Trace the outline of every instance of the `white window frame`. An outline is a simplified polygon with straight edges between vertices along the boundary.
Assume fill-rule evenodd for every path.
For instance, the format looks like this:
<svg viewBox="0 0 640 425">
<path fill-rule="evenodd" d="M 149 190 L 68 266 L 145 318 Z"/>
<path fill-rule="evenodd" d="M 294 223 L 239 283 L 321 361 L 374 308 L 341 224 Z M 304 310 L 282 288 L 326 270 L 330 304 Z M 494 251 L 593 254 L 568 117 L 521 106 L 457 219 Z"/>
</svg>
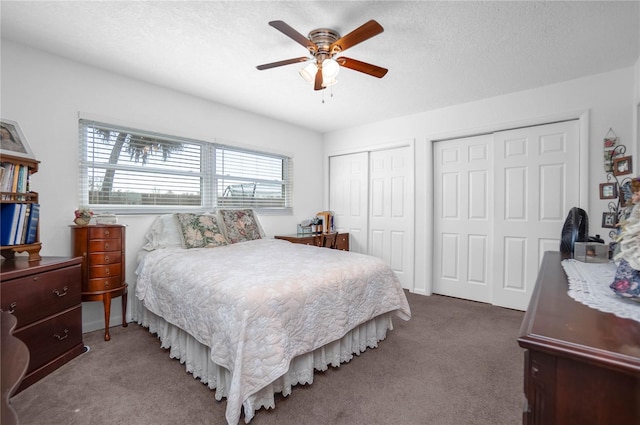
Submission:
<svg viewBox="0 0 640 425">
<path fill-rule="evenodd" d="M 216 175 L 216 150 L 220 149 L 273 158 L 282 159 L 282 184 L 284 188 L 284 206 L 278 205 L 264 205 L 258 206 L 225 204 L 219 208 L 252 208 L 261 213 L 274 214 L 290 214 L 292 207 L 293 179 L 293 163 L 292 158 L 280 154 L 257 151 L 234 146 L 228 143 L 224 144 L 190 139 L 136 129 L 119 125 L 110 124 L 89 119 L 79 119 L 79 173 L 78 196 L 80 205 L 89 206 L 95 213 L 136 214 L 158 214 L 178 212 L 189 212 L 212 211 L 218 208 L 216 190 L 219 178 L 227 178 L 231 176 Z M 93 167 L 102 168 L 108 167 L 117 170 L 131 170 L 135 168 L 130 165 L 124 165 L 99 163 L 95 164 L 89 161 L 88 148 L 89 142 L 85 134 L 87 128 L 95 126 L 113 131 L 125 132 L 139 136 L 162 139 L 173 142 L 193 144 L 201 146 L 200 167 L 201 184 L 200 182 L 201 205 L 195 206 L 101 204 L 89 204 L 89 172 Z M 176 170 L 162 173 L 176 174 L 176 179 L 185 176 L 194 177 L 193 172 L 182 173 Z M 258 176 L 254 181 L 261 182 Z"/>
</svg>

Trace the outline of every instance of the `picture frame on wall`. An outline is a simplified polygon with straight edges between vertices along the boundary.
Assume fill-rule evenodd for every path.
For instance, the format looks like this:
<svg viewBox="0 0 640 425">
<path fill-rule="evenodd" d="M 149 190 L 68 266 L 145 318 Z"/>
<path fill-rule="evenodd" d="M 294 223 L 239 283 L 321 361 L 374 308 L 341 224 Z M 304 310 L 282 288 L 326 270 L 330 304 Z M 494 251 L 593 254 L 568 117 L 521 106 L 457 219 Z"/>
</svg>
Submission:
<svg viewBox="0 0 640 425">
<path fill-rule="evenodd" d="M 613 174 L 616 176 L 624 175 L 632 173 L 632 156 L 625 156 L 627 157 L 622 157 L 614 159 L 613 164 Z"/>
<path fill-rule="evenodd" d="M 617 214 L 613 212 L 604 212 L 602 216 L 602 227 L 605 228 L 615 228 L 617 223 Z"/>
<path fill-rule="evenodd" d="M 600 199 L 616 199 L 618 196 L 617 184 L 615 183 L 602 183 L 599 185 L 600 193 Z"/>
<path fill-rule="evenodd" d="M 28 143 L 17 122 L 3 118 L 0 118 L 0 132 L 1 136 L 0 155 L 10 155 L 20 157 L 35 159 L 35 157 Z"/>
</svg>

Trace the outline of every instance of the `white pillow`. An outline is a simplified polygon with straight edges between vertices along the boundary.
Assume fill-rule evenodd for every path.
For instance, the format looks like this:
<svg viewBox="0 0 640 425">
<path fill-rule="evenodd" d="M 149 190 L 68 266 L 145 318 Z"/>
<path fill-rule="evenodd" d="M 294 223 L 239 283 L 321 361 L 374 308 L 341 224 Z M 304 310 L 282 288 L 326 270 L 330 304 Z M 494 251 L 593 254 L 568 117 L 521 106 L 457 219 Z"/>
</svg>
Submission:
<svg viewBox="0 0 640 425">
<path fill-rule="evenodd" d="M 173 214 L 165 214 L 156 218 L 154 222 L 145 235 L 147 242 L 143 247 L 144 250 L 151 251 L 168 247 L 182 247 L 182 239 L 180 230 L 174 218 Z"/>
</svg>

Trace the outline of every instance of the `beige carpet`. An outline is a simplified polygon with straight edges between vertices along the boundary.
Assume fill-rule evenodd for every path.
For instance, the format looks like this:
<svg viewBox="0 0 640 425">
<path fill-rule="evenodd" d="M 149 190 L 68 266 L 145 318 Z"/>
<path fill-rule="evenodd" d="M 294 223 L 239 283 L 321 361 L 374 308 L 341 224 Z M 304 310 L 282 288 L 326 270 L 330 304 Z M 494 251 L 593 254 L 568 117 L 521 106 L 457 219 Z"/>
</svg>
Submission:
<svg viewBox="0 0 640 425">
<path fill-rule="evenodd" d="M 275 409 L 258 411 L 251 425 L 321 424 L 348 424 L 511 425 L 521 424 L 523 395 L 523 352 L 516 342 L 523 313 L 479 303 L 440 296 L 407 295 L 414 315 L 409 322 L 394 318 L 394 329 L 379 345 L 340 367 L 316 374 L 312 385 L 294 387 L 289 397 L 277 397 Z M 102 330 L 85 334 L 84 341 L 91 349 L 11 399 L 22 425 L 100 425 L 224 424 L 225 401 L 217 402 L 212 391 L 191 376 L 177 360 L 169 359 L 167 351 L 160 348 L 159 339 L 133 322 L 126 328 L 112 327 L 111 341 L 105 343 Z"/>
</svg>

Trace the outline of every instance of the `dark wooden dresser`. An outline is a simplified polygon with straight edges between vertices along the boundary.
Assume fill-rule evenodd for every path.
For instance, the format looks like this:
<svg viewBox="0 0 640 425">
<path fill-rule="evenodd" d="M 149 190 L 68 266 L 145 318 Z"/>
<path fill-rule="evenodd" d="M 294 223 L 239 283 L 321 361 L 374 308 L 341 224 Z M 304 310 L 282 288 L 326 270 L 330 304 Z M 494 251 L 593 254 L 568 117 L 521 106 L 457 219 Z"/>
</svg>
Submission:
<svg viewBox="0 0 640 425">
<path fill-rule="evenodd" d="M 543 260 L 534 292 L 523 321 L 518 344 L 525 349 L 524 362 L 524 389 L 526 400 L 523 423 L 527 425 L 640 425 L 640 323 L 591 308 L 571 298 L 567 293 L 568 281 L 561 264 L 561 254 L 556 252 L 546 252 Z"/>
<path fill-rule="evenodd" d="M 16 393 L 26 388 L 83 352 L 81 299 L 80 258 L 50 257 L 43 257 L 38 261 L 19 260 L 4 260 L 1 267 L 0 306 L 1 310 L 13 314 L 17 320 L 13 335 L 25 343 L 29 350 L 30 358 L 26 373 Z"/>
</svg>

